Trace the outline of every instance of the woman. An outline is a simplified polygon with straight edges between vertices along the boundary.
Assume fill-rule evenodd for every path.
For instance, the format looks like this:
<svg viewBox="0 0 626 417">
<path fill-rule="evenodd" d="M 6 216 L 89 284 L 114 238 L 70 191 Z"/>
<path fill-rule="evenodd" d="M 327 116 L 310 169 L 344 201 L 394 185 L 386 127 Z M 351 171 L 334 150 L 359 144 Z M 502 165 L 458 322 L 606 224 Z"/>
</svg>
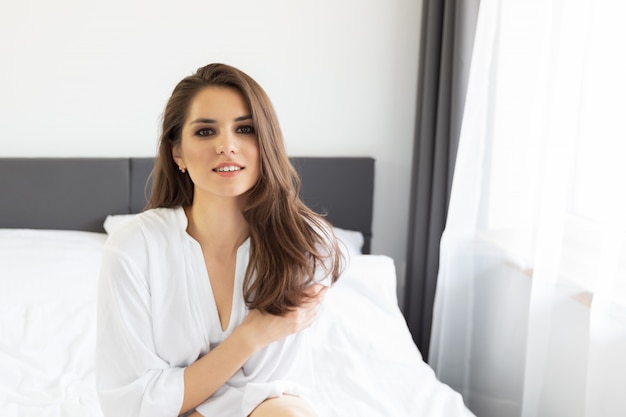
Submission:
<svg viewBox="0 0 626 417">
<path fill-rule="evenodd" d="M 313 323 L 327 287 L 338 279 L 340 255 L 330 226 L 302 203 L 298 196 L 299 180 L 287 157 L 275 112 L 263 89 L 247 75 L 228 65 L 211 64 L 182 80 L 174 90 L 165 109 L 162 133 L 153 174 L 153 187 L 147 210 L 109 236 L 103 256 L 99 293 L 97 364 L 97 384 L 102 407 L 106 416 L 315 416 L 314 407 L 304 397 L 313 375 L 306 329 Z"/>
</svg>

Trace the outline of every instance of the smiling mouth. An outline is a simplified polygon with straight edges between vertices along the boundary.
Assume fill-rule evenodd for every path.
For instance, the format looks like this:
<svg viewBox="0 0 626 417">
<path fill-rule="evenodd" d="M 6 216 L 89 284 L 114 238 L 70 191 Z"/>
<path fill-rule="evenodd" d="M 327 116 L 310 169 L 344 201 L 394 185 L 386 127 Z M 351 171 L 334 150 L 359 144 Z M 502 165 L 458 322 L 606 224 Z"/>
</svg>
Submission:
<svg viewBox="0 0 626 417">
<path fill-rule="evenodd" d="M 245 168 L 241 167 L 235 166 L 225 166 L 223 167 L 219 167 L 212 170 L 215 172 L 230 172 L 239 171 Z"/>
</svg>

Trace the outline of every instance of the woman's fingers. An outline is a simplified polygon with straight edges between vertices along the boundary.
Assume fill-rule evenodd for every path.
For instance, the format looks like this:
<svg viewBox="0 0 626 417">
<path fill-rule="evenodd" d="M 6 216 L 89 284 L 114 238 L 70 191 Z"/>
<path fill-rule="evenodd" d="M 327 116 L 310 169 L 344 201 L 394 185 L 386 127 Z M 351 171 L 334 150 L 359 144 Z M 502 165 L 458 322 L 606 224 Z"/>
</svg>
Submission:
<svg viewBox="0 0 626 417">
<path fill-rule="evenodd" d="M 310 304 L 314 304 L 318 305 L 322 302 L 327 291 L 328 287 L 320 284 L 314 284 L 310 286 L 305 290 L 305 301 L 302 306 L 305 307 Z"/>
<path fill-rule="evenodd" d="M 255 340 L 264 345 L 268 344 L 305 329 L 311 326 L 315 320 L 327 289 L 325 285 L 315 284 L 306 289 L 306 299 L 301 306 L 294 309 L 280 316 L 262 312 L 256 309 L 250 311 L 245 321 L 244 321 L 254 333 Z"/>
</svg>

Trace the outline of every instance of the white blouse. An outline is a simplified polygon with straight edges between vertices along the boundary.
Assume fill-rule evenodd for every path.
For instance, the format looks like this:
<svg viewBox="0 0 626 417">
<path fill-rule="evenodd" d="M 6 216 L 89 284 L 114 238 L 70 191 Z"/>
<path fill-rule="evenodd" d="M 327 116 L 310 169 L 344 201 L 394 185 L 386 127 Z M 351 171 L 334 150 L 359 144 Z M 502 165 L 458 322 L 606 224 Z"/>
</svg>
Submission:
<svg viewBox="0 0 626 417">
<path fill-rule="evenodd" d="M 184 388 L 183 369 L 221 343 L 244 319 L 248 312 L 242 293 L 244 276 L 249 259 L 250 239 L 238 247 L 231 318 L 226 331 L 222 329 L 200 245 L 186 232 L 187 218 L 182 208 L 169 209 L 152 209 L 138 215 L 131 221 L 115 230 L 109 237 L 104 248 L 98 295 L 98 331 L 96 372 L 99 397 L 105 416 L 133 416 L 168 417 L 177 416 L 182 404 Z M 273 343 L 254 354 L 219 390 L 195 410 L 205 416 L 239 417 L 246 416 L 265 399 L 283 394 L 306 395 L 307 387 L 313 386 L 313 372 L 308 334 L 306 330 Z"/>
</svg>

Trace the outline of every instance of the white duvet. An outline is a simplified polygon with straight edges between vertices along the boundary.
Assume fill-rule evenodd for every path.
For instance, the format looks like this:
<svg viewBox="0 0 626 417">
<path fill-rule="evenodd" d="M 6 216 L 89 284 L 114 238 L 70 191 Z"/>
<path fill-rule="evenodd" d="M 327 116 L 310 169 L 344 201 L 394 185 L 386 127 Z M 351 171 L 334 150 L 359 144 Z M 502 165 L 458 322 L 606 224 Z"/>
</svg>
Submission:
<svg viewBox="0 0 626 417">
<path fill-rule="evenodd" d="M 75 417 L 101 416 L 95 389 L 94 371 L 96 291 L 101 248 L 106 238 L 105 234 L 70 231 L 49 231 L 0 229 L 0 416 Z M 351 256 L 350 266 L 327 295 L 323 310 L 313 328 L 316 385 L 311 396 L 323 417 L 398 417 L 407 416 L 459 417 L 472 415 L 465 407 L 459 394 L 437 380 L 432 370 L 422 359 L 412 340 L 401 312 L 397 306 L 394 263 L 390 257 L 379 255 Z"/>
</svg>

